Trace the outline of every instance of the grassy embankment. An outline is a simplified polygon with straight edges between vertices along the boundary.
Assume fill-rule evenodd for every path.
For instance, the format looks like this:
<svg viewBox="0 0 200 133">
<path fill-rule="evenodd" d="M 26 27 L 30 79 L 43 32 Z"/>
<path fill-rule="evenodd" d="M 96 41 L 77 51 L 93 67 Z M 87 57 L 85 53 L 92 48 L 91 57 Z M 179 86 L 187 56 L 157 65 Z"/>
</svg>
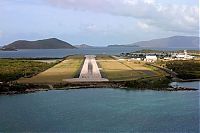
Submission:
<svg viewBox="0 0 200 133">
<path fill-rule="evenodd" d="M 63 79 L 67 79 L 74 78 L 74 77 L 77 73 L 78 69 L 79 70 L 84 59 L 83 56 L 70 56 L 68 57 L 60 63 L 49 69 L 37 75 L 30 78 L 22 78 L 17 81 L 19 83 L 33 83 L 37 84 L 38 83 L 47 84 L 62 83 L 63 81 Z"/>
<path fill-rule="evenodd" d="M 129 61 L 125 60 L 121 61 L 115 59 L 109 56 L 97 56 L 97 61 L 99 65 L 102 69 L 101 72 L 105 77 L 112 81 L 124 81 L 140 79 L 156 77 L 162 77 L 166 75 L 164 72 L 156 68 L 148 66 L 143 62 L 135 61 Z"/>
<path fill-rule="evenodd" d="M 0 82 L 4 82 L 13 81 L 19 79 L 21 77 L 30 77 L 39 73 L 55 65 L 57 63 L 48 63 L 33 61 L 28 60 L 8 59 L 0 59 Z"/>
</svg>

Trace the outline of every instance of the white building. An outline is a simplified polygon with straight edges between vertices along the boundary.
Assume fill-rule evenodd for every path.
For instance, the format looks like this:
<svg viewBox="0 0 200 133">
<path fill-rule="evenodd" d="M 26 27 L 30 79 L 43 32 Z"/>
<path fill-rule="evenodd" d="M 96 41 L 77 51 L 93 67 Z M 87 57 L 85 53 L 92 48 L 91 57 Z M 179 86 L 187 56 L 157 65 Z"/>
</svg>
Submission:
<svg viewBox="0 0 200 133">
<path fill-rule="evenodd" d="M 132 58 L 130 59 L 128 60 L 130 61 L 141 61 L 141 58 Z"/>
<path fill-rule="evenodd" d="M 187 50 L 184 50 L 184 53 L 178 54 L 175 55 L 175 58 L 185 60 L 189 59 L 193 59 L 195 57 L 187 54 Z"/>
<path fill-rule="evenodd" d="M 183 54 L 177 54 L 175 57 L 179 59 L 181 59 L 185 58 L 185 55 Z"/>
<path fill-rule="evenodd" d="M 144 61 L 149 62 L 154 62 L 158 60 L 158 59 L 156 55 L 146 55 L 146 59 L 145 57 Z"/>
</svg>

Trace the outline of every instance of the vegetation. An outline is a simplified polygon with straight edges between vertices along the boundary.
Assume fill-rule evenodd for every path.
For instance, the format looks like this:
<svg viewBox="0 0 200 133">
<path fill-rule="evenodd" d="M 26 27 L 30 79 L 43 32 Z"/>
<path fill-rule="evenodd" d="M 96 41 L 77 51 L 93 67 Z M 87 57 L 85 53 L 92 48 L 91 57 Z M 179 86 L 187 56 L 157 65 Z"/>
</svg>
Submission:
<svg viewBox="0 0 200 133">
<path fill-rule="evenodd" d="M 17 81 L 20 83 L 45 83 L 50 84 L 55 83 L 59 83 L 63 82 L 63 79 L 68 79 L 73 78 L 77 75 L 77 71 L 79 71 L 82 63 L 84 59 L 83 56 L 70 56 L 68 57 L 60 63 L 49 69 L 33 77 L 29 78 L 22 78 Z"/>
<path fill-rule="evenodd" d="M 135 53 L 167 53 L 167 51 L 163 50 L 156 50 L 148 49 L 145 49 L 137 51 L 133 52 Z"/>
<path fill-rule="evenodd" d="M 0 94 L 14 94 L 25 93 L 34 92 L 39 89 L 40 91 L 42 87 L 43 91 L 44 90 L 48 89 L 50 87 L 47 85 L 42 85 L 26 84 L 11 83 L 7 84 L 9 83 L 2 83 L 4 84 L 0 84 Z"/>
<path fill-rule="evenodd" d="M 103 72 L 107 79 L 108 78 L 110 80 L 127 80 L 131 78 L 130 74 L 134 73 L 133 72 L 130 68 L 122 64 L 116 60 L 109 56 L 98 56 L 97 59 L 97 61 L 99 65 L 102 69 L 101 72 Z"/>
<path fill-rule="evenodd" d="M 78 67 L 73 77 L 74 78 L 79 78 L 82 68 L 84 64 L 84 59 L 81 59 L 80 62 L 80 64 L 78 65 L 79 69 Z M 82 56 L 81 58 L 83 58 Z"/>
<path fill-rule="evenodd" d="M 177 50 L 173 51 L 169 50 L 157 50 L 147 49 L 143 49 L 141 50 L 140 50 L 133 52 L 130 53 L 165 53 L 167 54 L 168 53 L 184 53 L 184 50 Z M 200 55 L 200 50 L 187 50 L 187 51 L 189 54 L 197 56 Z"/>
<path fill-rule="evenodd" d="M 200 61 L 194 60 L 190 60 L 188 61 L 172 61 L 166 62 L 166 67 L 176 72 L 177 73 L 179 78 L 186 79 L 200 79 Z"/>
<path fill-rule="evenodd" d="M 153 67 L 148 67 L 150 66 L 145 65 L 145 63 L 137 61 L 129 61 L 125 60 L 121 61 L 111 58 L 113 57 L 107 56 L 97 56 L 97 61 L 99 65 L 102 69 L 101 68 L 101 72 L 105 78 L 107 78 L 112 81 L 121 81 L 130 80 L 134 80 L 142 78 L 156 77 L 159 76 L 165 76 L 165 74 L 164 72 Z"/>
<path fill-rule="evenodd" d="M 21 77 L 30 77 L 39 73 L 55 65 L 55 63 L 47 63 L 32 61 L 23 60 L 9 59 L 0 59 L 0 82 L 6 82 L 16 80 L 20 78 Z"/>
<path fill-rule="evenodd" d="M 187 50 L 187 53 L 196 55 L 200 55 L 200 50 Z M 175 51 L 172 52 L 183 53 L 184 53 L 184 50 L 179 50 Z"/>
<path fill-rule="evenodd" d="M 125 86 L 129 87 L 129 89 L 133 88 L 142 89 L 149 89 L 162 90 L 162 89 L 164 90 L 169 87 L 169 84 L 171 80 L 165 77 L 161 77 L 157 78 L 153 78 L 145 79 L 140 79 L 132 81 L 127 81 L 125 82 Z"/>
</svg>

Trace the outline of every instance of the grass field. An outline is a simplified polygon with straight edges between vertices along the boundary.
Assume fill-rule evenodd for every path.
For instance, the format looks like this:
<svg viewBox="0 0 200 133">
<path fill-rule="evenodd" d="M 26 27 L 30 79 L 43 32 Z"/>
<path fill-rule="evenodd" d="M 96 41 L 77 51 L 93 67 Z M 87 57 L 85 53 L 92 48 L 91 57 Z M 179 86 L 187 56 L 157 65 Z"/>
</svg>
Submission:
<svg viewBox="0 0 200 133">
<path fill-rule="evenodd" d="M 39 73 L 55 65 L 56 63 L 57 62 L 52 63 L 48 63 L 33 61 L 29 60 L 15 59 L 0 59 L 0 82 L 6 82 L 16 80 L 21 77 L 29 77 Z"/>
<path fill-rule="evenodd" d="M 112 81 L 130 80 L 134 80 L 136 79 L 153 77 L 164 76 L 165 74 L 164 72 L 153 67 L 147 66 L 142 62 L 134 61 L 129 61 L 125 60 L 121 61 L 115 59 L 109 56 L 97 56 L 97 61 L 98 63 L 101 68 L 101 73 L 107 78 Z"/>
<path fill-rule="evenodd" d="M 61 83 L 63 79 L 67 79 L 74 78 L 74 77 L 79 69 L 80 69 L 82 63 L 84 59 L 83 56 L 70 56 L 68 57 L 60 63 L 49 69 L 31 78 L 22 78 L 17 81 L 20 83 Z"/>
</svg>

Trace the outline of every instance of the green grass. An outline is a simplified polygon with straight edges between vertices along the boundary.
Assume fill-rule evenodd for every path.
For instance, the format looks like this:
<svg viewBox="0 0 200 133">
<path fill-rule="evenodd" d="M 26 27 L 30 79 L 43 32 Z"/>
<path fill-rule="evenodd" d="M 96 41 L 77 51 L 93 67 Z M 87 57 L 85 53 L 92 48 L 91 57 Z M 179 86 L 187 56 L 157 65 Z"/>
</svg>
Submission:
<svg viewBox="0 0 200 133">
<path fill-rule="evenodd" d="M 21 77 L 31 77 L 31 76 L 39 73 L 55 65 L 55 63 L 48 63 L 32 61 L 28 60 L 29 61 L 25 60 L 7 59 L 0 59 L 0 81 L 2 82 L 6 82 L 16 80 L 20 78 Z"/>
<path fill-rule="evenodd" d="M 124 60 L 126 61 L 120 61 L 113 58 L 109 56 L 97 56 L 97 61 L 99 65 L 102 69 L 101 72 L 105 78 L 107 78 L 112 81 L 119 81 L 134 80 L 142 78 L 148 78 L 152 77 L 165 76 L 162 71 L 155 69 L 157 68 L 146 66 L 145 63 L 136 61 L 130 61 Z"/>
<path fill-rule="evenodd" d="M 116 60 L 109 56 L 97 56 L 97 61 L 99 65 L 102 69 L 101 71 L 105 74 L 106 78 L 108 78 L 110 80 L 127 80 L 131 78 L 130 73 L 132 73 L 132 69 L 131 69 L 128 67 L 122 64 Z"/>
<path fill-rule="evenodd" d="M 79 71 L 82 63 L 84 60 L 83 56 L 70 56 L 58 64 L 51 68 L 37 75 L 30 78 L 22 78 L 17 81 L 20 83 L 45 83 L 49 84 L 54 83 L 62 83 L 63 81 L 63 79 L 69 79 L 73 78 L 77 75 L 77 71 Z"/>
</svg>

